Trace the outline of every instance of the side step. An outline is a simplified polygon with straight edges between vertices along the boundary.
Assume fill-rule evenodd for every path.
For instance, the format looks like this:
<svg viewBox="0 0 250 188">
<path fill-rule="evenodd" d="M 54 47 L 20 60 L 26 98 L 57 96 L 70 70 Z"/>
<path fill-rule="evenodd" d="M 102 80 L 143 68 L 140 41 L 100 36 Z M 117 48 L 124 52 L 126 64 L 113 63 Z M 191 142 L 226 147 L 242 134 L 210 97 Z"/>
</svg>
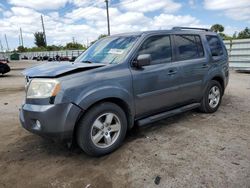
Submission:
<svg viewBox="0 0 250 188">
<path fill-rule="evenodd" d="M 148 118 L 141 119 L 137 121 L 137 125 L 139 126 L 143 126 L 147 124 L 153 123 L 153 122 L 161 120 L 166 118 L 169 117 L 182 113 L 186 111 L 188 111 L 192 109 L 194 109 L 200 106 L 200 103 L 194 103 L 187 105 L 179 108 L 164 112 L 162 112 L 162 113 L 147 117 Z"/>
</svg>

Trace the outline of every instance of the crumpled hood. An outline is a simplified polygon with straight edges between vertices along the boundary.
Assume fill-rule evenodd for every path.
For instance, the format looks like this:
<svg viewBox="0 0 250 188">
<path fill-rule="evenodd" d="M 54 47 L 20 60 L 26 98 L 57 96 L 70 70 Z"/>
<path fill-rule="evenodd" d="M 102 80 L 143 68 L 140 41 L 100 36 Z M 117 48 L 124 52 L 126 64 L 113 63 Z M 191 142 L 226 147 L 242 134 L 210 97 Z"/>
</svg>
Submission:
<svg viewBox="0 0 250 188">
<path fill-rule="evenodd" d="M 85 71 L 96 68 L 100 67 L 105 66 L 105 64 L 101 64 L 91 63 L 93 64 L 74 62 L 47 62 L 49 63 L 44 63 L 40 65 L 30 68 L 26 69 L 22 72 L 24 75 L 32 78 L 33 77 L 46 77 L 50 78 L 57 77 L 75 72 Z"/>
</svg>

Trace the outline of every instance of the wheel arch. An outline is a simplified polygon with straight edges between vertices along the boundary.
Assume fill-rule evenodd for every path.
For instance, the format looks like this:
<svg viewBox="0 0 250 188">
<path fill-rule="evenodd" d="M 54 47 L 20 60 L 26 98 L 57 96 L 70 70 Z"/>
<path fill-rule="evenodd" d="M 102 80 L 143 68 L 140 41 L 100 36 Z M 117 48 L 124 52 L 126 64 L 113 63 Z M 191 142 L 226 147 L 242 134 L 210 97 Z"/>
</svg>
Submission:
<svg viewBox="0 0 250 188">
<path fill-rule="evenodd" d="M 211 80 L 215 80 L 215 81 L 219 82 L 222 88 L 222 94 L 224 94 L 225 87 L 223 78 L 221 76 L 217 75 L 213 77 L 212 76 Z"/>
<path fill-rule="evenodd" d="M 113 103 L 117 105 L 125 112 L 127 119 L 128 124 L 128 128 L 132 128 L 133 126 L 133 118 L 134 116 L 130 107 L 129 104 L 122 99 L 117 97 L 106 97 L 108 98 L 104 98 L 93 103 L 89 106 L 87 110 L 93 107 L 94 106 L 104 102 L 108 102 Z"/>
<path fill-rule="evenodd" d="M 134 125 L 134 115 L 131 108 L 130 108 L 129 104 L 122 99 L 117 97 L 107 97 L 94 102 L 91 104 L 79 114 L 78 119 L 75 124 L 73 132 L 73 139 L 75 140 L 76 136 L 75 138 L 76 135 L 78 124 L 80 120 L 80 119 L 84 117 L 85 113 L 93 107 L 97 105 L 102 103 L 107 102 L 113 103 L 117 105 L 123 110 L 124 110 L 127 120 L 128 125 L 128 129 L 131 129 Z"/>
</svg>

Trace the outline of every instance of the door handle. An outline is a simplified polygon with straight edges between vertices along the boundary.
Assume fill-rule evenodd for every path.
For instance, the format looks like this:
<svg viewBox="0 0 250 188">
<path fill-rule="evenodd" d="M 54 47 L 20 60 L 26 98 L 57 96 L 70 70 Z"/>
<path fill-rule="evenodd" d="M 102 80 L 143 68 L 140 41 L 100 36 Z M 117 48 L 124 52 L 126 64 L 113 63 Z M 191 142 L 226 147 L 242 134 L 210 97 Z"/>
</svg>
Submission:
<svg viewBox="0 0 250 188">
<path fill-rule="evenodd" d="M 202 68 L 208 68 L 208 64 L 204 64 L 203 63 Z"/>
<path fill-rule="evenodd" d="M 177 73 L 177 71 L 172 69 L 168 71 L 168 75 L 172 75 Z"/>
</svg>

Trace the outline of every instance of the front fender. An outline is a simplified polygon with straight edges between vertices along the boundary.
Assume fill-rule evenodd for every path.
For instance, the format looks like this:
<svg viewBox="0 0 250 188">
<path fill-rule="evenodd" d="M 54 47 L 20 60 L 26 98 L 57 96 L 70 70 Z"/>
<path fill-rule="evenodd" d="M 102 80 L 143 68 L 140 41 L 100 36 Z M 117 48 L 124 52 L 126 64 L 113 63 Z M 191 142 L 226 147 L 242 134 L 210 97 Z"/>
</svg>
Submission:
<svg viewBox="0 0 250 188">
<path fill-rule="evenodd" d="M 135 114 L 134 107 L 134 103 L 133 96 L 126 90 L 122 88 L 115 86 L 102 86 L 104 87 L 100 87 L 87 92 L 87 93 L 82 94 L 75 103 L 83 109 L 85 110 L 89 108 L 90 106 L 99 101 L 110 98 L 116 98 L 121 100 L 126 103 L 130 110 L 133 116 Z"/>
</svg>

